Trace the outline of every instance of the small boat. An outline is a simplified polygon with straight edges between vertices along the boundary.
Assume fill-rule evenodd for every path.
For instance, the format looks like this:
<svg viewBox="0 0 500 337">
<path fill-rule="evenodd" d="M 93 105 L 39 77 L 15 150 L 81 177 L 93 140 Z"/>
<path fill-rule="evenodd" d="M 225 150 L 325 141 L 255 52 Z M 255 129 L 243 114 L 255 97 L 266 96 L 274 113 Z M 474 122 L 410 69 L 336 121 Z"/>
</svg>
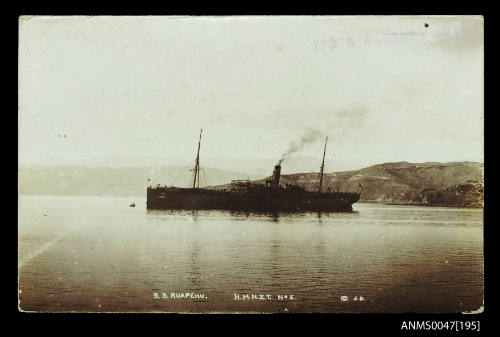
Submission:
<svg viewBox="0 0 500 337">
<path fill-rule="evenodd" d="M 132 202 L 130 205 L 130 207 L 135 207 L 135 203 Z"/>
</svg>

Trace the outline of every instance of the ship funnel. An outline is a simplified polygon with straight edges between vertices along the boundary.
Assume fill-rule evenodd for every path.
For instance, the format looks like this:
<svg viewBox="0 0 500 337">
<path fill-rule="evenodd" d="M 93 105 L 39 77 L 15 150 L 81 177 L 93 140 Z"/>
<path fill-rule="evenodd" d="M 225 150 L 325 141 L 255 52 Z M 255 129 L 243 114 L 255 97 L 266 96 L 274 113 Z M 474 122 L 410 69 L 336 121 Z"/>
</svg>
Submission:
<svg viewBox="0 0 500 337">
<path fill-rule="evenodd" d="M 279 187 L 280 175 L 281 167 L 280 165 L 276 165 L 273 172 L 273 176 L 272 180 L 271 187 L 277 188 Z"/>
</svg>

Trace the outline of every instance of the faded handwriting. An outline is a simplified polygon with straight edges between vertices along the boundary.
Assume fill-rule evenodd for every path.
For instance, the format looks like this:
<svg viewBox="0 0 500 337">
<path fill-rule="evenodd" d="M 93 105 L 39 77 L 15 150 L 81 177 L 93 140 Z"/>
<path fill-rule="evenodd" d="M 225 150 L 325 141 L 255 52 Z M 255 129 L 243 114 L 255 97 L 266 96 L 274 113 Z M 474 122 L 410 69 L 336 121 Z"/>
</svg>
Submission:
<svg viewBox="0 0 500 337">
<path fill-rule="evenodd" d="M 317 39 L 313 40 L 313 47 L 316 52 L 333 52 L 339 49 L 345 48 L 366 47 L 379 47 L 401 45 L 411 43 L 436 41 L 461 35 L 463 32 L 463 26 L 461 22 L 434 28 L 425 28 L 422 30 L 413 30 L 401 32 L 396 32 L 373 34 L 367 34 L 359 36 L 333 36 L 323 39 Z"/>
</svg>

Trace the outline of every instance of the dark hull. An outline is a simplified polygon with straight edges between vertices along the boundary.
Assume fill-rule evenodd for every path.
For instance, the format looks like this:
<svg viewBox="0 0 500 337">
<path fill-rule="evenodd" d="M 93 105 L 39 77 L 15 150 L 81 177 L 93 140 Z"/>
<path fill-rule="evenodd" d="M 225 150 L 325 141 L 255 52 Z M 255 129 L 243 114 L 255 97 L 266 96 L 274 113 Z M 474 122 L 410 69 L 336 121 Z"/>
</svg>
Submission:
<svg viewBox="0 0 500 337">
<path fill-rule="evenodd" d="M 147 188 L 147 209 L 206 209 L 229 210 L 258 211 L 326 211 L 345 212 L 352 211 L 352 204 L 359 200 L 360 193 L 344 193 L 338 192 L 321 194 L 317 193 L 301 191 L 291 191 L 284 189 L 251 191 L 242 193 L 200 189 L 178 188 L 168 188 L 157 187 L 157 188 Z"/>
</svg>

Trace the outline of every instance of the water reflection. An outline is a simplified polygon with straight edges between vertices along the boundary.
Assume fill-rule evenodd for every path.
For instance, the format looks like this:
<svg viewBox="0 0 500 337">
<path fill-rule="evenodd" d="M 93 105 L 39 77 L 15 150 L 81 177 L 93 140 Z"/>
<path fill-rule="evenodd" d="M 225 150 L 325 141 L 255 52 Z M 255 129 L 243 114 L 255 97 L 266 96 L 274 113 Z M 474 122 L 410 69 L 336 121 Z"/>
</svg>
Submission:
<svg viewBox="0 0 500 337">
<path fill-rule="evenodd" d="M 22 202 L 19 229 L 20 261 L 29 260 L 20 268 L 19 279 L 22 308 L 28 310 L 146 312 L 223 312 L 282 312 L 284 305 L 292 312 L 450 312 L 476 310 L 483 302 L 483 244 L 482 211 L 463 209 L 440 209 L 356 204 L 357 211 L 348 213 L 302 212 L 256 212 L 149 210 L 128 207 L 128 199 L 113 198 L 45 197 L 25 197 Z M 262 292 L 276 294 L 287 293 L 297 295 L 294 303 L 270 302 L 237 302 L 233 300 L 233 292 Z M 206 293 L 211 300 L 156 301 L 152 299 L 152 291 L 178 291 Z M 362 295 L 367 299 L 363 304 L 339 302 L 340 295 Z M 50 217 L 42 216 L 46 209 Z"/>
<path fill-rule="evenodd" d="M 198 290 L 197 291 L 202 289 L 202 285 L 200 283 L 201 278 L 202 274 L 200 271 L 200 248 L 201 244 L 196 238 L 198 237 L 193 237 L 192 241 L 190 245 L 191 250 L 190 255 L 190 279 L 194 290 Z"/>
<path fill-rule="evenodd" d="M 358 211 L 344 212 L 308 212 L 304 211 L 298 212 L 274 211 L 240 211 L 232 210 L 228 211 L 220 210 L 146 210 L 146 215 L 161 218 L 163 217 L 180 216 L 193 221 L 198 221 L 209 217 L 230 218 L 237 221 L 242 220 L 262 220 L 274 223 L 278 223 L 282 220 L 305 219 L 317 219 L 317 223 L 320 225 L 327 223 L 325 220 L 332 218 L 346 218 L 357 217 L 360 215 Z"/>
<path fill-rule="evenodd" d="M 278 212 L 255 211 L 229 211 L 228 213 L 231 217 L 236 219 L 237 220 L 243 219 L 244 218 L 248 219 L 249 218 L 253 218 L 260 219 L 269 220 L 273 222 L 279 222 L 279 216 L 280 216 Z M 220 211 L 223 212 L 225 211 Z"/>
<path fill-rule="evenodd" d="M 321 225 L 323 224 L 322 218 L 322 214 L 321 212 L 317 212 L 318 224 Z"/>
</svg>

